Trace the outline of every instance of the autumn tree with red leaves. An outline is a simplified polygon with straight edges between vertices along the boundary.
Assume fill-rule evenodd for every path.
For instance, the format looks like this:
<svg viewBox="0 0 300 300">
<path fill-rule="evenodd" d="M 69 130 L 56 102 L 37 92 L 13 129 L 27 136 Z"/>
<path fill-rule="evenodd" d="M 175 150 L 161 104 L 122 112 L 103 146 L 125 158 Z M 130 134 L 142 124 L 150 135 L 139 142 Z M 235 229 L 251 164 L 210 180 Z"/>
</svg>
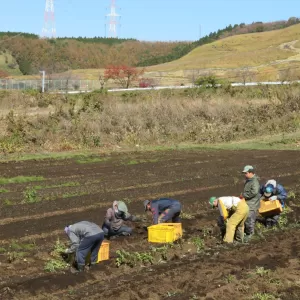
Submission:
<svg viewBox="0 0 300 300">
<path fill-rule="evenodd" d="M 124 88 L 129 88 L 129 87 L 132 83 L 133 82 L 138 80 L 139 78 L 145 71 L 144 69 L 138 69 L 134 67 L 130 67 L 125 65 L 111 65 L 107 67 L 106 67 L 104 72 L 104 76 L 107 80 L 111 79 L 118 83 L 119 84 Z"/>
</svg>

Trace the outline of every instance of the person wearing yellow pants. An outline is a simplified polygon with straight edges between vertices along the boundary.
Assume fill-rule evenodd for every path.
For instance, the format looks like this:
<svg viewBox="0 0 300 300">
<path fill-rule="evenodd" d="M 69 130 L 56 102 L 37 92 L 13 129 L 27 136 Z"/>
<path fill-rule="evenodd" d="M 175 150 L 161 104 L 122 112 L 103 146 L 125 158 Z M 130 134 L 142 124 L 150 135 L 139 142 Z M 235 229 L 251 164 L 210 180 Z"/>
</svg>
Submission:
<svg viewBox="0 0 300 300">
<path fill-rule="evenodd" d="M 226 223 L 226 232 L 223 241 L 226 243 L 233 243 L 235 236 L 238 241 L 243 242 L 244 232 L 244 225 L 249 213 L 249 208 L 245 200 L 238 197 L 230 196 L 223 197 L 211 197 L 209 200 L 210 205 L 214 208 L 218 207 L 220 212 L 220 218 L 219 223 Z"/>
</svg>

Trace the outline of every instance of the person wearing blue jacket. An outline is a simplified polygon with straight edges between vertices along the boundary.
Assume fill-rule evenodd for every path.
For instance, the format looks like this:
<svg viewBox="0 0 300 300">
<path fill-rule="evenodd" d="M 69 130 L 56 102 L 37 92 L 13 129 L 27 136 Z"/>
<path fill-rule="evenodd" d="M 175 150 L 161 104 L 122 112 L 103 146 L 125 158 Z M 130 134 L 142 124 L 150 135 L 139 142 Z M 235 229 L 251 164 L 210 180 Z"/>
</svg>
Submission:
<svg viewBox="0 0 300 300">
<path fill-rule="evenodd" d="M 261 196 L 262 194 L 262 199 L 268 200 L 270 201 L 279 200 L 283 209 L 285 206 L 285 201 L 287 197 L 287 193 L 284 187 L 273 179 L 271 179 L 261 186 L 260 190 Z M 271 227 L 278 224 L 278 221 L 280 217 L 280 213 L 275 215 L 271 215 L 271 216 L 264 217 L 263 223 L 268 227 Z"/>
<path fill-rule="evenodd" d="M 151 200 L 146 200 L 144 201 L 144 205 L 145 211 L 150 211 L 152 214 L 153 220 L 153 224 L 156 225 L 156 224 L 168 222 L 170 220 L 172 220 L 172 223 L 180 223 L 181 221 L 180 217 L 181 209 L 181 204 L 178 200 L 167 198 L 160 198 L 155 200 L 149 201 Z"/>
</svg>

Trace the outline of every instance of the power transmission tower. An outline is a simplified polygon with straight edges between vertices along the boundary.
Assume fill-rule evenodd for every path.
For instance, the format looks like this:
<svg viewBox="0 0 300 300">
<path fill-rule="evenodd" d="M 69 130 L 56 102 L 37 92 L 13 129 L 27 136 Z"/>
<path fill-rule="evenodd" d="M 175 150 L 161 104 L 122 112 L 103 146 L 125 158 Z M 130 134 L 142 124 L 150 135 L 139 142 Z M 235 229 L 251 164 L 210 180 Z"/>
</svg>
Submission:
<svg viewBox="0 0 300 300">
<path fill-rule="evenodd" d="M 110 0 L 110 13 L 105 16 L 109 17 L 109 37 L 117 38 L 117 25 L 119 24 L 118 19 L 119 18 L 122 16 L 116 13 L 116 0 Z"/>
<path fill-rule="evenodd" d="M 44 26 L 42 30 L 42 37 L 47 38 L 55 38 L 56 36 L 55 18 L 54 5 L 54 0 L 46 0 L 45 10 L 44 15 Z"/>
</svg>

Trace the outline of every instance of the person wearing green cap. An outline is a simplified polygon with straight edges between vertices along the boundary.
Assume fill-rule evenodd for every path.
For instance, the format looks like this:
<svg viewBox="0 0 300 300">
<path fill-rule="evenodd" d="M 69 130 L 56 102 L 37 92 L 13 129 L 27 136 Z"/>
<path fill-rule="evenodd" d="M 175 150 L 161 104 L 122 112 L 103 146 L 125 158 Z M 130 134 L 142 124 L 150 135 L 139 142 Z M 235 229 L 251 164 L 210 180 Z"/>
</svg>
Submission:
<svg viewBox="0 0 300 300">
<path fill-rule="evenodd" d="M 211 197 L 209 200 L 210 205 L 214 208 L 219 208 L 220 216 L 218 220 L 218 224 L 223 232 L 224 237 L 223 240 L 226 243 L 233 243 L 235 236 L 237 240 L 243 242 L 244 234 L 244 225 L 249 213 L 249 208 L 247 204 L 244 199 L 240 199 L 239 197 L 229 196 L 225 196 L 223 197 Z"/>
<path fill-rule="evenodd" d="M 245 199 L 249 207 L 249 214 L 247 219 L 245 223 L 245 241 L 248 242 L 254 233 L 255 224 L 256 220 L 257 212 L 259 208 L 261 195 L 260 192 L 260 186 L 259 179 L 255 173 L 254 167 L 250 165 L 246 165 L 242 172 L 244 174 L 245 178 L 244 190 L 239 198 Z"/>
<path fill-rule="evenodd" d="M 109 238 L 113 236 L 128 236 L 132 234 L 132 228 L 131 228 L 127 226 L 123 225 L 124 221 L 131 221 L 135 222 L 142 221 L 137 217 L 130 214 L 129 214 L 127 206 L 123 201 L 114 201 L 111 209 L 110 207 L 107 211 L 104 222 L 102 226 L 102 228 L 106 237 Z"/>
</svg>

